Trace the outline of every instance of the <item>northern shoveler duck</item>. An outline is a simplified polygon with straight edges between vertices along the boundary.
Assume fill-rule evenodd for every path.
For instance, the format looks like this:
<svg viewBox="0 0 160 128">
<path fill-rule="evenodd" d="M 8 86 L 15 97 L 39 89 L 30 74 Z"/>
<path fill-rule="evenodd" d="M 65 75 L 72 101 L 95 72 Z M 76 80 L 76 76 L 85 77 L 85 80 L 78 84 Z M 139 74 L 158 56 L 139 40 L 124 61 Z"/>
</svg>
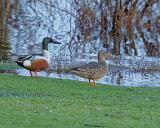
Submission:
<svg viewBox="0 0 160 128">
<path fill-rule="evenodd" d="M 18 60 L 15 61 L 18 65 L 30 71 L 31 78 L 33 76 L 31 71 L 34 71 L 35 73 L 35 77 L 37 77 L 37 72 L 42 71 L 49 67 L 50 61 L 50 54 L 48 50 L 48 44 L 51 43 L 58 44 L 62 44 L 54 40 L 49 37 L 45 37 L 42 42 L 42 53 L 40 54 L 23 55 L 19 55 L 19 56 Z"/>
<path fill-rule="evenodd" d="M 92 79 L 94 83 L 94 86 L 96 86 L 95 78 L 96 79 L 98 79 L 103 77 L 108 71 L 108 66 L 106 62 L 105 61 L 104 57 L 115 58 L 113 57 L 105 52 L 106 51 L 101 50 L 100 52 L 99 50 L 98 57 L 98 62 L 91 62 L 82 66 L 70 69 L 70 71 L 79 76 L 85 78 L 89 79 L 89 85 L 92 85 L 90 80 Z"/>
</svg>

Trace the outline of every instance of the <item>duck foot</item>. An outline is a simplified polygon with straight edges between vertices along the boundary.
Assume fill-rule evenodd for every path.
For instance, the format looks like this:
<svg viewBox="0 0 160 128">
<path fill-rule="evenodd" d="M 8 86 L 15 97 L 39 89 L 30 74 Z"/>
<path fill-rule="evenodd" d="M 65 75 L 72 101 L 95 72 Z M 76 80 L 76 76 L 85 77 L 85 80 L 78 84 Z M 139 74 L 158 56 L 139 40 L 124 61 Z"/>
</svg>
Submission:
<svg viewBox="0 0 160 128">
<path fill-rule="evenodd" d="M 35 71 L 35 77 L 38 77 L 37 72 L 35 69 L 34 73 Z M 31 70 L 30 73 L 31 77 L 34 77 L 32 74 Z"/>
<path fill-rule="evenodd" d="M 93 81 L 94 85 L 92 85 L 90 79 L 89 80 L 89 85 L 95 86 L 102 86 L 100 85 L 96 85 L 95 79 L 93 79 Z"/>
</svg>

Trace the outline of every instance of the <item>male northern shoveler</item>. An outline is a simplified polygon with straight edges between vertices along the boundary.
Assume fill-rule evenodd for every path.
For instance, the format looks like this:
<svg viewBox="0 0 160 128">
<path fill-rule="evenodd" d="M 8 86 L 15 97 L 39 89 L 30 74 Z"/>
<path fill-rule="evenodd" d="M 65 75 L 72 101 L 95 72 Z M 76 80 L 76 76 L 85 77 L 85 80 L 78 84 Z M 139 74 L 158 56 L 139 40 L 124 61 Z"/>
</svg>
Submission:
<svg viewBox="0 0 160 128">
<path fill-rule="evenodd" d="M 62 44 L 56 41 L 55 41 L 49 37 L 45 37 L 42 42 L 42 53 L 40 54 L 23 55 L 19 55 L 19 56 L 18 60 L 15 61 L 18 65 L 30 71 L 31 78 L 33 76 L 31 71 L 34 71 L 35 73 L 35 77 L 37 77 L 37 72 L 42 71 L 49 67 L 50 59 L 50 54 L 48 50 L 48 45 L 49 43 L 60 44 Z"/>
<path fill-rule="evenodd" d="M 95 79 L 98 79 L 103 77 L 108 71 L 108 66 L 104 59 L 104 57 L 115 58 L 111 56 L 104 51 L 102 49 L 100 52 L 99 50 L 98 57 L 98 62 L 91 62 L 85 65 L 71 69 L 70 70 L 70 71 L 79 76 L 85 78 L 89 79 L 89 85 L 92 85 L 90 79 L 93 79 L 94 85 L 95 87 L 96 85 Z"/>
</svg>

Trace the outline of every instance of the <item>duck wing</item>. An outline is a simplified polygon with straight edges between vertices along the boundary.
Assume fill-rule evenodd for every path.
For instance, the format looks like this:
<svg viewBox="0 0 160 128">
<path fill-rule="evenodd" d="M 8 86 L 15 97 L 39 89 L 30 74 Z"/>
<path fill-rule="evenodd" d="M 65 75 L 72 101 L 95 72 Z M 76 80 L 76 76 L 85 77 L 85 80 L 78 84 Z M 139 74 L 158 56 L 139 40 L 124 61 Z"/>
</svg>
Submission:
<svg viewBox="0 0 160 128">
<path fill-rule="evenodd" d="M 32 60 L 36 58 L 36 56 L 42 56 L 42 54 L 31 54 L 29 55 L 18 55 L 17 58 L 18 56 L 17 60 L 13 61 L 15 62 L 20 66 L 24 67 L 23 63 L 24 63 L 25 60 Z"/>
<path fill-rule="evenodd" d="M 42 54 L 31 54 L 29 55 L 18 55 L 18 59 L 14 62 L 22 62 L 26 60 L 32 60 L 36 58 L 36 56 L 42 56 Z"/>
<path fill-rule="evenodd" d="M 108 69 L 106 63 L 104 62 L 100 63 L 102 62 L 92 62 L 88 64 L 86 64 L 86 65 L 71 69 L 70 71 L 81 77 L 91 79 L 98 79 L 102 77 L 107 73 Z"/>
<path fill-rule="evenodd" d="M 91 62 L 82 66 L 71 69 L 70 70 L 70 71 L 75 72 L 89 72 L 93 70 L 95 70 L 95 68 L 100 64 L 97 62 Z"/>
</svg>

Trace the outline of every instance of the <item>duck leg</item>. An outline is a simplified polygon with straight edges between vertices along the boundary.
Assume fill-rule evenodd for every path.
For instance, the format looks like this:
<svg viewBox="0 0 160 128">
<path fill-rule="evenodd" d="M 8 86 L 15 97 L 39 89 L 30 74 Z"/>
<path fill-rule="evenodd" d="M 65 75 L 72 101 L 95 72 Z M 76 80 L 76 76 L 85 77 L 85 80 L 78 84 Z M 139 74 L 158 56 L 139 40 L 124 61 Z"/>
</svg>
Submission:
<svg viewBox="0 0 160 128">
<path fill-rule="evenodd" d="M 39 77 L 37 75 L 37 71 L 35 69 L 35 77 Z"/>
<path fill-rule="evenodd" d="M 89 85 L 92 85 L 90 79 L 89 80 Z"/>
<path fill-rule="evenodd" d="M 30 73 L 31 77 L 33 77 L 31 70 Z"/>
<path fill-rule="evenodd" d="M 93 79 L 94 85 L 95 86 L 97 86 L 95 80 L 96 79 Z"/>
<path fill-rule="evenodd" d="M 94 85 L 92 86 L 100 86 L 102 85 L 97 85 L 95 81 L 95 79 L 93 79 Z"/>
<path fill-rule="evenodd" d="M 37 71 L 35 69 L 35 77 L 39 77 L 37 75 Z M 33 77 L 31 70 L 30 73 L 31 77 Z"/>
<path fill-rule="evenodd" d="M 94 85 L 92 86 L 98 86 L 100 85 L 96 85 L 95 79 L 93 79 Z M 89 80 L 89 85 L 92 85 L 90 79 Z"/>
</svg>

